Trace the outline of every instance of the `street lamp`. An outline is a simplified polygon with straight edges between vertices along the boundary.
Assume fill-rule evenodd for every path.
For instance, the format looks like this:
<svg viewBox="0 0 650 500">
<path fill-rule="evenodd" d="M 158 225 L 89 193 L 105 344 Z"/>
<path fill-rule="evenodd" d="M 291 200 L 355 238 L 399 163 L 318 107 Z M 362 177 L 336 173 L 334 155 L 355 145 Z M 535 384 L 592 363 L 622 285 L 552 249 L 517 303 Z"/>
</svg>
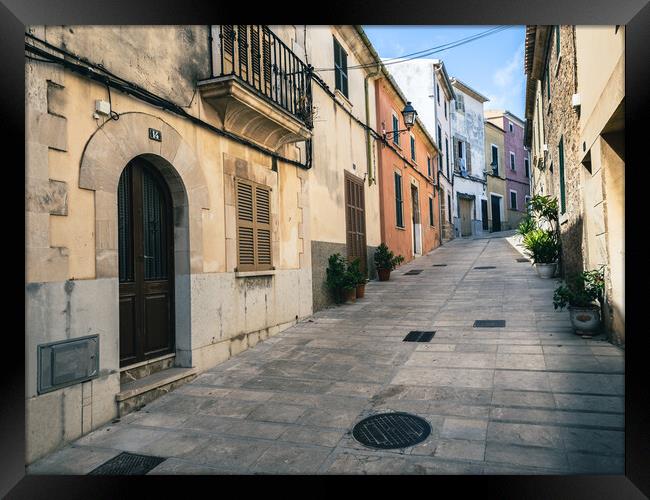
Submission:
<svg viewBox="0 0 650 500">
<path fill-rule="evenodd" d="M 402 111 L 402 114 L 406 129 L 388 131 L 384 131 L 383 136 L 384 142 L 389 134 L 398 134 L 403 132 L 408 131 L 412 128 L 416 120 L 417 112 L 412 106 L 410 101 L 407 101 L 406 105 Z"/>
</svg>

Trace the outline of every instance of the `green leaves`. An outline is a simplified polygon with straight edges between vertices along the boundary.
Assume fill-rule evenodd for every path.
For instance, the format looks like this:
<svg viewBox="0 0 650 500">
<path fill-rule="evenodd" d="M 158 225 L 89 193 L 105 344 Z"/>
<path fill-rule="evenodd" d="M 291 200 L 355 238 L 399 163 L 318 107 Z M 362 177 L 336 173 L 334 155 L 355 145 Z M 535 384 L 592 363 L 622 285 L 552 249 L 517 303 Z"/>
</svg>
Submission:
<svg viewBox="0 0 650 500">
<path fill-rule="evenodd" d="M 564 309 L 567 305 L 577 307 L 587 307 L 593 304 L 596 299 L 601 300 L 604 287 L 604 265 L 599 268 L 572 275 L 566 283 L 555 289 L 553 300 L 554 308 Z"/>
<path fill-rule="evenodd" d="M 553 231 L 541 229 L 533 229 L 526 234 L 523 238 L 523 244 L 529 255 L 535 263 L 539 263 L 546 264 L 556 262 L 559 256 L 560 246 L 558 239 Z"/>
<path fill-rule="evenodd" d="M 390 251 L 385 243 L 381 243 L 375 252 L 374 256 L 375 264 L 378 269 L 388 269 L 392 270 L 404 261 L 404 257 L 400 255 L 396 256 Z"/>
</svg>

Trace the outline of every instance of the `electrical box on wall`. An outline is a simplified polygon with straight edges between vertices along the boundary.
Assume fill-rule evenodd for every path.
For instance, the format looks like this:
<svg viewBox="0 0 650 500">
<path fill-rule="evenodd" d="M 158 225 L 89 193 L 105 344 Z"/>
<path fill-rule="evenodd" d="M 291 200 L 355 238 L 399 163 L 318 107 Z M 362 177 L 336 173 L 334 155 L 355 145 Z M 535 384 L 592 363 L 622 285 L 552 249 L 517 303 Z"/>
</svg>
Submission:
<svg viewBox="0 0 650 500">
<path fill-rule="evenodd" d="M 41 394 L 92 379 L 97 377 L 99 372 L 99 335 L 90 336 L 38 345 L 38 393 Z"/>
<path fill-rule="evenodd" d="M 95 103 L 95 112 L 100 115 L 109 116 L 111 111 L 111 107 L 109 102 L 104 100 L 96 100 Z"/>
</svg>

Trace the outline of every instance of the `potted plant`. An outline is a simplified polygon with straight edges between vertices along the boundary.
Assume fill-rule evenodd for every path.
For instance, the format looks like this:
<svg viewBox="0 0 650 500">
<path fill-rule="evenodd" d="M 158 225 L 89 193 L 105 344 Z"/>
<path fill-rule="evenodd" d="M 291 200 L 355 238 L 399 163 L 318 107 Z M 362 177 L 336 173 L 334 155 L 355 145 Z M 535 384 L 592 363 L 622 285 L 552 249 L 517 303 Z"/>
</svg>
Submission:
<svg viewBox="0 0 650 500">
<path fill-rule="evenodd" d="M 392 270 L 404 261 L 404 257 L 400 255 L 396 256 L 390 251 L 385 243 L 381 243 L 375 252 L 374 259 L 380 281 L 388 281 Z"/>
<path fill-rule="evenodd" d="M 361 269 L 361 262 L 359 258 L 355 258 L 348 266 L 348 270 L 354 278 L 356 285 L 356 298 L 363 298 L 365 293 L 365 286 L 367 279 L 365 273 Z"/>
<path fill-rule="evenodd" d="M 518 226 L 517 233 L 523 237 L 531 231 L 538 228 L 534 218 L 529 212 L 522 218 Z"/>
<path fill-rule="evenodd" d="M 346 261 L 339 253 L 335 253 L 328 258 L 328 267 L 326 271 L 326 285 L 330 290 L 336 303 L 341 303 L 344 299 L 342 292 L 344 279 L 346 272 Z"/>
<path fill-rule="evenodd" d="M 554 232 L 542 229 L 533 229 L 526 234 L 523 238 L 523 244 L 529 255 L 533 260 L 534 264 L 539 276 L 546 279 L 553 277 L 555 273 L 560 249 L 559 243 Z"/>
<path fill-rule="evenodd" d="M 597 333 L 600 327 L 600 305 L 596 301 L 601 301 L 604 285 L 604 267 L 572 275 L 568 280 L 554 291 L 553 303 L 555 309 L 568 307 L 570 314 L 570 319 L 576 333 L 582 335 L 592 335 Z"/>
<path fill-rule="evenodd" d="M 348 270 L 346 270 L 343 275 L 341 285 L 343 296 L 346 302 L 355 302 L 357 294 L 356 293 L 356 285 L 357 287 L 356 277 Z"/>
</svg>

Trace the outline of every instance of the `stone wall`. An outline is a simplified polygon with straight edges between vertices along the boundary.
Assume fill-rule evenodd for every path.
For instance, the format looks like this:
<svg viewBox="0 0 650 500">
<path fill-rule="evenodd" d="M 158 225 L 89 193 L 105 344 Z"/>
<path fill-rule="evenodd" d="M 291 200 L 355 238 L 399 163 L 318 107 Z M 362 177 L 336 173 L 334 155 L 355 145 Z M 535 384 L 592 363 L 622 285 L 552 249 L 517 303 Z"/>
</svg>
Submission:
<svg viewBox="0 0 650 500">
<path fill-rule="evenodd" d="M 579 160 L 579 115 L 572 106 L 572 97 L 577 91 L 574 26 L 560 26 L 560 56 L 558 64 L 555 33 L 551 31 L 551 43 L 549 49 L 550 91 L 550 102 L 546 92 L 546 80 L 542 81 L 543 107 L 546 143 L 548 144 L 548 154 L 546 174 L 551 177 L 550 182 L 554 187 L 554 193 L 560 205 L 560 180 L 559 143 L 562 138 L 564 149 L 564 178 L 566 198 L 566 214 L 560 214 L 560 228 L 562 244 L 562 272 L 566 276 L 583 270 L 583 204 L 581 184 L 581 172 L 582 166 Z M 551 161 L 553 170 L 550 170 Z"/>
</svg>

